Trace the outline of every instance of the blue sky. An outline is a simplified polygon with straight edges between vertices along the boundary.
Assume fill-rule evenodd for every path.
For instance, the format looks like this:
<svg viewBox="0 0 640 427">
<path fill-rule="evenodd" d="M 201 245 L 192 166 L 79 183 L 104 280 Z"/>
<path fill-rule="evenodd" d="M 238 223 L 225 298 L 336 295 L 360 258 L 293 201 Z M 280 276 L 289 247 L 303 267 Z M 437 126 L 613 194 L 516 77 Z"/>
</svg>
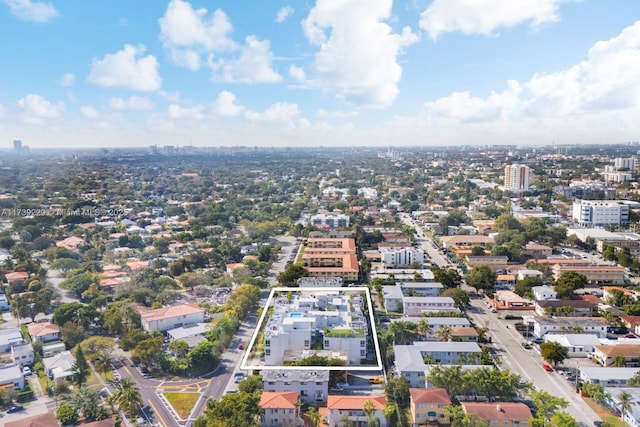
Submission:
<svg viewBox="0 0 640 427">
<path fill-rule="evenodd" d="M 32 147 L 102 147 L 162 145 L 229 146 L 438 146 L 486 144 L 544 145 L 549 144 L 605 144 L 640 140 L 640 3 L 636 0 L 357 0 L 282 0 L 211 1 L 111 0 L 107 2 L 56 0 L 0 0 L 0 149 L 10 147 L 15 138 Z"/>
</svg>

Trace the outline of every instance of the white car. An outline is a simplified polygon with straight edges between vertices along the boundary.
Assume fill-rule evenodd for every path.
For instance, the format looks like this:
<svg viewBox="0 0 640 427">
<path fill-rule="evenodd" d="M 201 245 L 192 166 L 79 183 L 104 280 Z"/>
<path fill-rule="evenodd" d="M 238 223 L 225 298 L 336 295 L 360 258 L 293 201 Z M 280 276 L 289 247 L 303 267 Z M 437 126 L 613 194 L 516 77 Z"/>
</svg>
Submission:
<svg viewBox="0 0 640 427">
<path fill-rule="evenodd" d="M 22 370 L 23 375 L 26 376 L 32 375 L 32 372 L 30 368 L 31 367 L 25 366 Z"/>
</svg>

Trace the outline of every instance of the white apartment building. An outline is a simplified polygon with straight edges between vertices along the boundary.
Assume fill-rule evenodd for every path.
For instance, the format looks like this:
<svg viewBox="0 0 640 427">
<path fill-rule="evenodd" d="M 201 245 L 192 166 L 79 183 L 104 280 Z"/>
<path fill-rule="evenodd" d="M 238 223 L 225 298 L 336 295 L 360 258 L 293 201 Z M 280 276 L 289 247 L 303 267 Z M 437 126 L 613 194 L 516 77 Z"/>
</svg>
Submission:
<svg viewBox="0 0 640 427">
<path fill-rule="evenodd" d="M 326 370 L 322 371 L 315 371 L 281 370 L 265 370 L 261 371 L 263 379 L 264 391 L 269 392 L 298 392 L 301 401 L 313 405 L 319 402 L 326 402 L 329 389 L 330 372 Z"/>
<path fill-rule="evenodd" d="M 552 286 L 545 285 L 541 286 L 535 286 L 531 288 L 533 294 L 534 300 L 553 300 L 557 299 L 557 294 L 555 290 Z"/>
<path fill-rule="evenodd" d="M 342 227 L 346 228 L 349 227 L 350 219 L 348 215 L 340 214 L 316 214 L 310 218 L 312 226 L 319 226 L 324 225 L 333 228 L 338 228 Z"/>
<path fill-rule="evenodd" d="M 605 182 L 614 182 L 616 183 L 629 181 L 632 179 L 632 175 L 630 172 L 618 171 L 614 166 L 605 166 L 604 170 L 603 175 Z"/>
<path fill-rule="evenodd" d="M 618 201 L 596 200 L 577 200 L 573 205 L 573 219 L 575 223 L 582 227 L 601 227 L 607 225 L 616 225 L 627 224 L 629 219 L 629 205 Z"/>
<path fill-rule="evenodd" d="M 565 333 L 563 332 L 574 330 L 584 334 L 592 334 L 602 338 L 606 338 L 607 330 L 607 323 L 603 318 L 595 317 L 550 317 L 534 316 L 531 322 L 533 326 L 533 334 L 537 337 L 542 337 L 549 333 Z"/>
<path fill-rule="evenodd" d="M 529 190 L 530 170 L 527 165 L 517 164 L 505 166 L 504 185 L 505 190 L 517 193 L 520 192 L 525 192 Z"/>
<path fill-rule="evenodd" d="M 345 358 L 349 364 L 361 365 L 361 360 L 367 357 L 367 340 L 368 324 L 363 313 L 364 303 L 360 295 L 337 291 L 317 291 L 307 292 L 301 291 L 292 295 L 290 301 L 287 295 L 278 296 L 274 302 L 274 310 L 265 327 L 264 349 L 265 347 L 265 365 L 282 365 L 284 360 L 296 360 L 313 355 L 314 351 L 328 353 L 336 357 Z M 311 350 L 315 347 L 323 350 Z"/>
<path fill-rule="evenodd" d="M 633 172 L 635 170 L 636 166 L 637 158 L 633 156 L 629 158 L 615 158 L 614 161 L 614 166 L 617 170 L 624 169 L 628 169 L 628 170 Z"/>
<path fill-rule="evenodd" d="M 399 268 L 408 267 L 413 263 L 424 263 L 424 252 L 421 248 L 403 247 L 381 247 L 379 249 L 381 256 L 381 260 L 384 265 L 393 268 Z"/>
<path fill-rule="evenodd" d="M 401 288 L 404 295 L 408 295 L 430 297 L 438 297 L 445 287 L 441 283 L 437 282 L 401 282 L 403 283 L 398 283 Z"/>
<path fill-rule="evenodd" d="M 453 298 L 449 297 L 411 297 L 405 296 L 403 299 L 403 312 L 405 316 L 420 316 L 423 312 L 444 311 L 457 311 Z"/>
</svg>

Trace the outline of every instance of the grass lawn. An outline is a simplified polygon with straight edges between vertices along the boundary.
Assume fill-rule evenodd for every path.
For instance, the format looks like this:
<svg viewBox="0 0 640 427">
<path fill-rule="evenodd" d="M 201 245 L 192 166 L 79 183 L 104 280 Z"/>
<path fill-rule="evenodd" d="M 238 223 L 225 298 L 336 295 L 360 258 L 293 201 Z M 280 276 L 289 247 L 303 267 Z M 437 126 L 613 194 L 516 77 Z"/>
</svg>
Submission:
<svg viewBox="0 0 640 427">
<path fill-rule="evenodd" d="M 601 405 L 596 402 L 591 398 L 587 397 L 582 397 L 586 404 L 591 407 L 602 419 L 605 427 L 627 427 L 627 424 L 620 420 L 620 418 L 614 414 L 607 408 Z"/>
<path fill-rule="evenodd" d="M 182 419 L 186 419 L 188 417 L 199 398 L 201 393 L 191 392 L 165 392 L 164 395 L 175 410 Z"/>
<path fill-rule="evenodd" d="M 627 424 L 620 420 L 620 418 L 616 416 L 601 416 L 601 417 L 603 421 L 604 427 L 625 427 L 628 425 Z"/>
</svg>

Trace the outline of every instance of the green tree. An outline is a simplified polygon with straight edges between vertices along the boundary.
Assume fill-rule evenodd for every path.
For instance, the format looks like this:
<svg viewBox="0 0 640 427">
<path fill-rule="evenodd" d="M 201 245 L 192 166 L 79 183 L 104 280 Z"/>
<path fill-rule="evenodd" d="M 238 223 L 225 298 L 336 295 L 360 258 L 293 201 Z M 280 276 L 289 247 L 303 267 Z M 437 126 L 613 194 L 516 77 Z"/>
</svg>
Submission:
<svg viewBox="0 0 640 427">
<path fill-rule="evenodd" d="M 621 413 L 620 417 L 623 421 L 625 416 L 631 409 L 632 400 L 632 396 L 628 391 L 623 391 L 616 396 L 617 400 L 617 405 Z"/>
<path fill-rule="evenodd" d="M 484 264 L 480 264 L 473 267 L 469 273 L 465 277 L 466 283 L 470 286 L 474 288 L 478 293 L 481 289 L 485 292 L 493 290 L 496 278 L 496 274 L 488 265 Z"/>
<path fill-rule="evenodd" d="M 163 339 L 162 335 L 157 335 L 140 341 L 134 348 L 131 359 L 136 364 L 144 363 L 148 366 L 151 366 L 155 364 L 159 355 L 162 351 Z"/>
<path fill-rule="evenodd" d="M 550 426 L 555 427 L 579 427 L 579 423 L 568 413 L 564 411 L 556 411 L 551 417 L 550 422 Z"/>
<path fill-rule="evenodd" d="M 573 271 L 567 271 L 562 274 L 555 283 L 554 288 L 557 294 L 560 299 L 569 299 L 574 296 L 574 292 L 578 289 L 584 288 L 587 283 L 587 278 L 583 275 Z"/>
<path fill-rule="evenodd" d="M 439 328 L 437 332 L 439 342 L 440 341 L 450 341 L 451 339 L 451 328 L 448 326 L 443 326 Z"/>
<path fill-rule="evenodd" d="M 393 341 L 395 345 L 406 345 L 412 343 L 418 338 L 417 326 L 415 322 L 400 320 L 391 322 L 388 329 L 393 337 Z"/>
<path fill-rule="evenodd" d="M 541 344 L 540 345 L 540 352 L 543 359 L 547 362 L 552 364 L 556 366 L 564 361 L 568 356 L 568 349 L 564 347 L 559 343 L 555 342 L 546 342 Z"/>
<path fill-rule="evenodd" d="M 250 375 L 239 383 L 238 388 L 239 391 L 245 393 L 256 393 L 261 394 L 263 390 L 264 386 L 262 376 L 258 375 Z"/>
<path fill-rule="evenodd" d="M 72 368 L 74 382 L 80 387 L 85 383 L 87 379 L 90 374 L 90 368 L 88 363 L 86 360 L 81 346 L 78 346 L 75 355 L 75 362 Z"/>
<path fill-rule="evenodd" d="M 259 426 L 258 417 L 260 413 L 258 394 L 249 393 L 237 393 L 235 394 L 226 394 L 218 401 L 212 399 L 207 402 L 207 407 L 203 415 L 196 420 L 195 427 L 217 427 L 232 426 L 255 427 Z"/>
<path fill-rule="evenodd" d="M 367 427 L 374 427 L 379 424 L 379 420 L 375 417 L 375 412 L 376 410 L 375 405 L 371 400 L 367 400 L 364 404 L 363 408 L 363 412 L 364 414 L 367 418 Z"/>
<path fill-rule="evenodd" d="M 517 282 L 514 288 L 514 292 L 522 297 L 533 299 L 533 295 L 531 289 L 534 287 L 543 285 L 543 282 L 541 278 L 536 276 L 528 276 L 521 280 L 517 281 Z"/>
<path fill-rule="evenodd" d="M 123 378 L 116 387 L 115 392 L 119 408 L 125 412 L 130 417 L 134 417 L 141 410 L 142 398 L 140 392 L 136 386 L 135 382 L 129 378 Z"/>
<path fill-rule="evenodd" d="M 424 318 L 421 318 L 416 324 L 416 329 L 418 333 L 422 335 L 425 340 L 426 340 L 429 335 L 432 331 L 433 327 L 430 323 L 429 325 L 428 319 Z"/>
<path fill-rule="evenodd" d="M 71 400 L 71 405 L 84 417 L 86 421 L 92 421 L 104 419 L 108 416 L 107 412 L 100 402 L 100 398 L 98 392 L 87 387 L 82 387 L 73 393 Z"/>
<path fill-rule="evenodd" d="M 318 427 L 321 417 L 316 407 L 311 407 L 307 412 L 307 419 L 309 422 L 311 426 L 309 427 Z"/>
<path fill-rule="evenodd" d="M 409 402 L 410 396 L 410 383 L 406 378 L 402 377 L 396 377 L 388 380 L 385 386 L 385 395 L 387 399 L 393 401 L 397 403 L 399 407 L 403 407 Z"/>
<path fill-rule="evenodd" d="M 66 402 L 61 402 L 56 411 L 56 418 L 61 425 L 74 425 L 78 422 L 79 416 L 77 410 L 73 407 L 71 403 L 64 401 Z"/>
<path fill-rule="evenodd" d="M 439 295 L 442 297 L 451 297 L 454 301 L 456 307 L 461 308 L 467 307 L 470 303 L 470 298 L 467 292 L 461 289 L 457 288 L 449 288 L 451 289 L 446 289 Z"/>
<path fill-rule="evenodd" d="M 282 272 L 277 275 L 277 280 L 282 286 L 291 287 L 297 287 L 297 281 L 299 278 L 308 276 L 308 271 L 302 266 L 298 264 L 291 264 Z"/>
<path fill-rule="evenodd" d="M 94 365 L 97 371 L 104 376 L 112 369 L 113 365 L 113 359 L 110 353 L 102 351 L 97 354 L 93 360 Z"/>
<path fill-rule="evenodd" d="M 542 420 L 548 421 L 552 415 L 560 409 L 566 408 L 569 404 L 567 400 L 552 395 L 545 391 L 537 390 L 531 391 L 531 399 L 533 404 L 536 409 L 536 417 Z"/>
<path fill-rule="evenodd" d="M 434 265 L 430 268 L 434 275 L 434 281 L 438 282 L 442 284 L 444 289 L 454 288 L 458 288 L 462 283 L 462 278 L 458 270 L 448 267 L 440 268 Z"/>
</svg>

